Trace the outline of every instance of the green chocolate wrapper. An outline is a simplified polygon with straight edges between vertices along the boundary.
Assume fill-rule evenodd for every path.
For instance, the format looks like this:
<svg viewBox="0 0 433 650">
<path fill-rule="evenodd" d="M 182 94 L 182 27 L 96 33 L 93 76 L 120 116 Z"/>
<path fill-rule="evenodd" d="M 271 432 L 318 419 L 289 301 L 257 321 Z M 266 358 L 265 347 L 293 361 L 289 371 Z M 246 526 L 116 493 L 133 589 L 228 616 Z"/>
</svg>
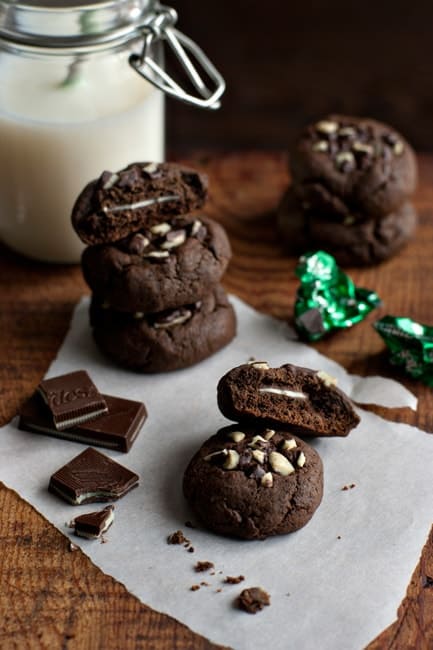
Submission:
<svg viewBox="0 0 433 650">
<path fill-rule="evenodd" d="M 380 305 L 380 300 L 376 293 L 367 289 L 356 287 L 352 280 L 338 267 L 334 258 L 324 251 L 318 251 L 314 253 L 307 253 L 301 257 L 295 271 L 301 283 L 297 291 L 295 306 L 295 327 L 300 337 L 310 341 L 316 341 L 335 330 L 347 328 L 361 321 L 375 308 Z"/>
<path fill-rule="evenodd" d="M 428 385 L 433 387 L 433 326 L 424 325 L 405 317 L 396 317 L 388 315 L 374 323 L 374 327 L 389 349 L 391 363 L 402 367 L 407 374 L 414 378 L 419 379 Z"/>
</svg>

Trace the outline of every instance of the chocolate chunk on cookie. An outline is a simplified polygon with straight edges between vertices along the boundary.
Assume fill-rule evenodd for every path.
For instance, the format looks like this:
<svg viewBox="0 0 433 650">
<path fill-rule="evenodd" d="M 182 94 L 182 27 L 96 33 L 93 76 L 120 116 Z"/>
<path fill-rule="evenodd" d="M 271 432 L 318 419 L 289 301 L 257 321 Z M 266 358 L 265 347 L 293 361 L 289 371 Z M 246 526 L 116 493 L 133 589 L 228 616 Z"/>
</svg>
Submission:
<svg viewBox="0 0 433 650">
<path fill-rule="evenodd" d="M 201 215 L 194 217 L 189 215 L 185 217 L 168 218 L 165 222 L 144 229 L 122 240 L 108 245 L 92 246 L 85 249 L 82 258 L 83 274 L 90 288 L 114 309 L 124 311 L 158 312 L 198 301 L 219 281 L 227 266 L 231 255 L 230 245 L 224 229 L 217 223 Z"/>
<path fill-rule="evenodd" d="M 296 200 L 293 191 L 290 187 L 284 196 L 279 208 L 277 217 L 278 227 L 284 246 L 290 253 L 300 254 L 309 249 L 320 248 L 332 254 L 340 265 L 357 266 L 371 265 L 388 259 L 400 250 L 414 235 L 418 221 L 417 214 L 412 203 L 406 202 L 393 212 L 379 219 L 363 218 L 359 214 L 342 220 L 335 215 L 320 214 L 313 209 L 303 210 Z"/>
<path fill-rule="evenodd" d="M 253 362 L 232 369 L 220 379 L 217 390 L 219 408 L 227 418 L 243 423 L 262 423 L 271 426 L 282 427 L 304 436 L 346 436 L 359 422 L 359 418 L 354 409 L 351 401 L 336 385 L 336 380 L 323 371 L 317 371 L 288 364 L 275 368 L 270 368 L 266 362 Z"/>
<path fill-rule="evenodd" d="M 99 178 L 90 182 L 79 195 L 72 210 L 72 224 L 82 241 L 90 245 L 107 243 L 119 240 L 150 225 L 163 221 L 167 215 L 172 216 L 181 215 L 202 207 L 207 197 L 207 176 L 196 171 L 174 163 L 134 163 L 116 173 L 104 171 Z"/>
<path fill-rule="evenodd" d="M 312 208 L 326 214 L 335 213 L 344 218 L 359 212 L 369 218 L 379 218 L 397 209 L 414 191 L 417 180 L 417 167 L 414 152 L 405 139 L 389 126 L 374 120 L 340 115 L 331 115 L 305 128 L 291 154 L 291 169 L 296 192 L 302 203 L 303 210 Z"/>
<path fill-rule="evenodd" d="M 183 486 L 184 494 L 194 512 L 208 528 L 219 534 L 248 539 L 263 539 L 269 536 L 290 533 L 304 526 L 311 518 L 321 501 L 323 492 L 323 468 L 319 455 L 311 446 L 286 431 L 239 425 L 222 428 L 216 435 L 205 442 L 189 463 L 184 475 Z"/>
<path fill-rule="evenodd" d="M 120 365 L 143 373 L 154 373 L 175 370 L 195 364 L 213 354 L 232 340 L 236 332 L 236 319 L 234 311 L 222 287 L 218 285 L 199 302 L 164 312 L 149 314 L 138 312 L 131 314 L 103 307 L 95 296 L 93 297 L 90 310 L 91 325 L 96 343 L 106 355 Z"/>
</svg>

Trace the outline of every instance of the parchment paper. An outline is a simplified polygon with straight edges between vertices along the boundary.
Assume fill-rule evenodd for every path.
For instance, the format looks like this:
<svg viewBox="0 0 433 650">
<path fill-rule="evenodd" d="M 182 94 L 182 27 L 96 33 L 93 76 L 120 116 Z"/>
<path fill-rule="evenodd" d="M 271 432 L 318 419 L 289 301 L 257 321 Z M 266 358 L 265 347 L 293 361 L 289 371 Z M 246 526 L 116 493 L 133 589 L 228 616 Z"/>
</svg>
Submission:
<svg viewBox="0 0 433 650">
<path fill-rule="evenodd" d="M 286 362 L 322 369 L 339 378 L 339 385 L 356 399 L 396 406 L 416 406 L 416 399 L 398 383 L 379 378 L 365 380 L 349 375 L 339 366 L 293 338 L 285 325 L 257 313 L 234 298 L 239 324 L 238 338 L 224 350 L 194 368 L 169 374 L 147 377 L 113 368 L 95 349 L 88 326 L 88 299 L 83 299 L 76 309 L 69 332 L 48 377 L 84 367 L 102 392 L 145 401 L 150 416 L 129 454 L 101 450 L 137 472 L 141 478 L 140 486 L 115 504 L 115 522 L 107 534 L 107 544 L 71 537 L 103 570 L 117 578 L 148 605 L 172 615 L 214 641 L 242 650 L 253 648 L 343 650 L 360 649 L 393 620 L 433 521 L 433 437 L 415 428 L 389 422 L 361 410 L 361 424 L 345 439 L 318 439 L 312 443 L 322 456 L 325 470 L 324 500 L 308 526 L 294 534 L 257 542 L 243 542 L 219 537 L 200 529 L 184 528 L 184 521 L 194 519 L 181 494 L 182 475 L 187 462 L 203 440 L 228 423 L 216 408 L 216 382 L 228 369 L 255 357 L 276 366 Z M 74 508 L 46 491 L 49 476 L 83 449 L 83 445 L 18 430 L 14 421 L 0 430 L 0 477 L 66 533 L 65 523 L 78 514 L 96 509 L 95 504 Z M 261 586 L 271 594 L 271 605 L 254 617 L 233 608 L 234 599 L 245 586 Z M 166 535 L 180 528 L 191 540 L 196 552 L 188 553 L 183 547 L 166 545 Z M 216 575 L 195 573 L 193 568 L 198 559 L 215 563 Z M 239 585 L 223 585 L 224 576 L 244 574 L 246 581 Z M 203 580 L 211 584 L 193 593 L 190 586 Z M 354 483 L 356 487 L 343 492 L 342 486 Z"/>
</svg>

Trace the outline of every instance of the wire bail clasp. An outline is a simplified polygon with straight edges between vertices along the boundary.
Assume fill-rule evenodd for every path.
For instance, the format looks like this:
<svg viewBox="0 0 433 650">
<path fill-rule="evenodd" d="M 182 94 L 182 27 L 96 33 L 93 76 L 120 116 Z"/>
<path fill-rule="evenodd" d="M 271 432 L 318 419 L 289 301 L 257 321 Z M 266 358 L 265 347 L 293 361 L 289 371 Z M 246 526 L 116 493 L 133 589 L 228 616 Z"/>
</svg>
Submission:
<svg viewBox="0 0 433 650">
<path fill-rule="evenodd" d="M 132 54 L 129 58 L 129 62 L 133 69 L 145 79 L 165 93 L 186 103 L 203 108 L 214 110 L 220 107 L 219 100 L 225 90 L 225 81 L 221 75 L 200 47 L 188 37 L 174 27 L 177 21 L 177 12 L 172 8 L 159 4 L 156 14 L 142 28 L 144 40 L 141 54 Z M 150 51 L 152 43 L 159 40 L 166 43 L 177 58 L 192 84 L 197 91 L 197 96 L 186 91 L 152 58 Z M 200 75 L 197 65 L 203 70 L 215 86 L 211 89 L 207 86 Z"/>
</svg>

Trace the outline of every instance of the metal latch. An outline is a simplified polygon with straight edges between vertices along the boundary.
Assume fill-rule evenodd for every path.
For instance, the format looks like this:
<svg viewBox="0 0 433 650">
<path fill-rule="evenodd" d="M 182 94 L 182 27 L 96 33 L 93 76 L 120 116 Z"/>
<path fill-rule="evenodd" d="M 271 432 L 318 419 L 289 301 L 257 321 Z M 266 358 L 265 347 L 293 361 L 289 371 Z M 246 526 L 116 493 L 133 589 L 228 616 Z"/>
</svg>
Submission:
<svg viewBox="0 0 433 650">
<path fill-rule="evenodd" d="M 174 27 L 177 21 L 177 12 L 172 8 L 160 4 L 153 18 L 143 26 L 142 31 L 144 39 L 141 54 L 132 54 L 129 58 L 129 62 L 133 69 L 145 79 L 165 93 L 188 104 L 214 110 L 220 107 L 219 100 L 225 90 L 225 81 L 221 75 L 200 47 L 192 40 Z M 197 91 L 197 95 L 191 94 L 181 87 L 155 60 L 151 54 L 151 45 L 157 41 L 161 41 L 166 44 L 177 58 L 192 84 Z M 200 75 L 200 71 L 205 72 L 212 84 L 212 88 L 208 87 Z"/>
</svg>

